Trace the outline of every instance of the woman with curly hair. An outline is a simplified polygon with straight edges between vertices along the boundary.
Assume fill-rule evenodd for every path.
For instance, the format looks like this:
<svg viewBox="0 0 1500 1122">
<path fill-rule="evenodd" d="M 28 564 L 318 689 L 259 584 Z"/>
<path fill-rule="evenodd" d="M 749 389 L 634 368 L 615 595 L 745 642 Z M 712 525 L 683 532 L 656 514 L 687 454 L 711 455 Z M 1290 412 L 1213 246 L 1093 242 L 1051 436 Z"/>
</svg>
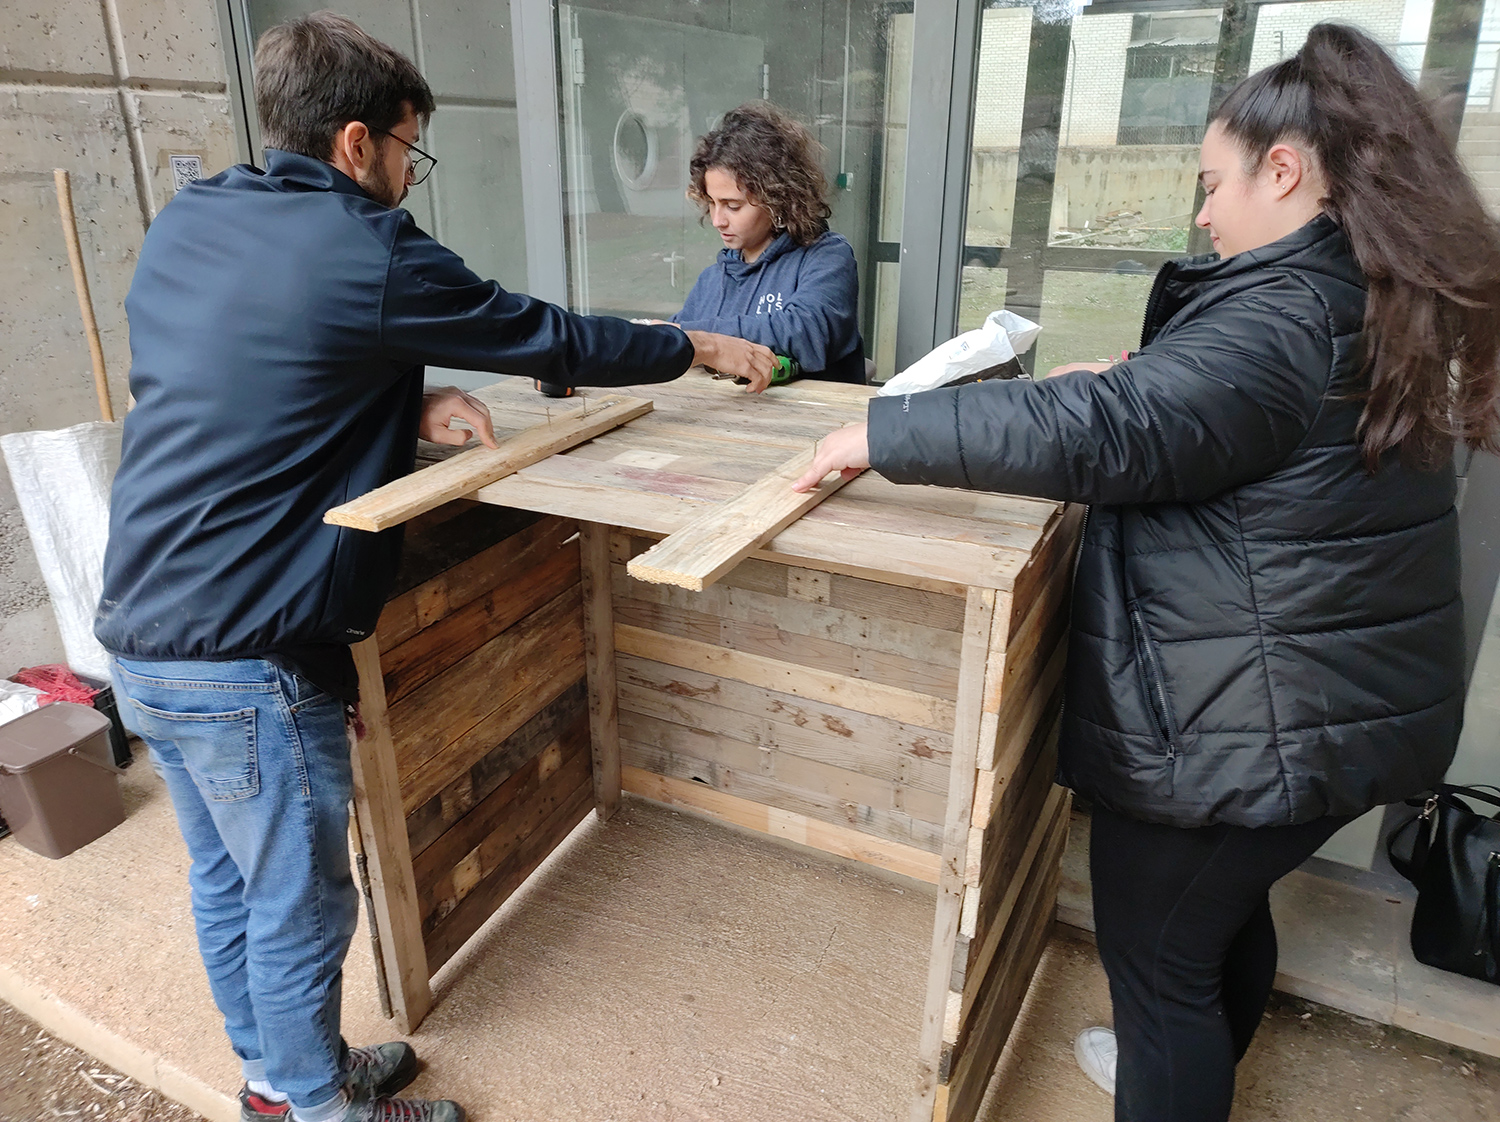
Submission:
<svg viewBox="0 0 1500 1122">
<path fill-rule="evenodd" d="M 827 184 L 819 162 L 821 147 L 806 128 L 768 102 L 751 102 L 725 114 L 718 125 L 700 140 L 691 161 L 688 194 L 720 233 L 724 246 L 715 263 L 703 271 L 673 322 L 686 329 L 709 331 L 757 342 L 795 361 L 804 377 L 864 384 L 865 358 L 857 320 L 858 288 L 856 260 L 847 239 L 828 230 Z"/>
</svg>

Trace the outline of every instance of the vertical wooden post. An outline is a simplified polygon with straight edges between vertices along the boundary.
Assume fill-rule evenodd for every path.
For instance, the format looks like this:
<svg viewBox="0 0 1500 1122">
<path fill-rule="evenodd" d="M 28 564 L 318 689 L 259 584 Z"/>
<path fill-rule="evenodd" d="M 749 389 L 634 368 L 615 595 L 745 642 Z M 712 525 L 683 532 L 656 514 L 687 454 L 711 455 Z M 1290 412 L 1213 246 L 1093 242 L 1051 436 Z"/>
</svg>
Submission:
<svg viewBox="0 0 1500 1122">
<path fill-rule="evenodd" d="M 379 933 L 385 978 L 397 1024 L 404 1035 L 413 1032 L 431 1006 L 432 996 L 410 849 L 377 643 L 372 637 L 352 647 L 360 683 L 359 717 L 351 741 L 356 822 L 367 861 L 374 906 L 373 921 Z"/>
<path fill-rule="evenodd" d="M 1006 605 L 1002 615 L 1008 620 L 1009 596 L 990 589 L 970 587 L 967 593 L 949 781 L 932 948 L 918 1054 L 917 1084 L 911 1105 L 910 1122 L 941 1122 L 946 1113 L 946 1096 L 937 1090 L 953 958 L 958 936 L 965 884 L 964 879 L 976 777 L 976 763 L 982 717 L 985 681 L 998 599 Z"/>
<path fill-rule="evenodd" d="M 618 724 L 618 707 L 609 547 L 609 527 L 600 523 L 580 522 L 581 575 L 591 743 L 597 814 L 601 820 L 608 820 L 618 808 L 621 795 L 621 771 Z"/>
</svg>

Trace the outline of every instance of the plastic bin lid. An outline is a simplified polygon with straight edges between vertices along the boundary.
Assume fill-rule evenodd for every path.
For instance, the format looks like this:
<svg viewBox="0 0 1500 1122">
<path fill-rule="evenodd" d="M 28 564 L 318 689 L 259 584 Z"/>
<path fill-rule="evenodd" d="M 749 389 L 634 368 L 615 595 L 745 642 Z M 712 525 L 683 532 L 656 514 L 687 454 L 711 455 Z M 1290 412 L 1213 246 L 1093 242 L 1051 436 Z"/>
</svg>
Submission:
<svg viewBox="0 0 1500 1122">
<path fill-rule="evenodd" d="M 0 726 L 0 768 L 15 774 L 20 774 L 65 752 L 94 735 L 110 728 L 110 719 L 91 707 L 65 702 L 56 702 L 33 711 Z"/>
</svg>

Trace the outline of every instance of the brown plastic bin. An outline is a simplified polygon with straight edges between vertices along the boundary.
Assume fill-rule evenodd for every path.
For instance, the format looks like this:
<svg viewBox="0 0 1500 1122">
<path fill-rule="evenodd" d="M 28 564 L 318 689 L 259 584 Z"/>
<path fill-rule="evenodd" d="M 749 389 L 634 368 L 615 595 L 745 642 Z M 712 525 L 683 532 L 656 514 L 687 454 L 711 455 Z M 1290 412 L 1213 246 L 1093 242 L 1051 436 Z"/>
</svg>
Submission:
<svg viewBox="0 0 1500 1122">
<path fill-rule="evenodd" d="M 125 814 L 109 738 L 110 719 L 91 707 L 57 701 L 0 726 L 0 811 L 19 844 L 48 858 L 60 858 L 93 841 L 123 821 Z"/>
</svg>

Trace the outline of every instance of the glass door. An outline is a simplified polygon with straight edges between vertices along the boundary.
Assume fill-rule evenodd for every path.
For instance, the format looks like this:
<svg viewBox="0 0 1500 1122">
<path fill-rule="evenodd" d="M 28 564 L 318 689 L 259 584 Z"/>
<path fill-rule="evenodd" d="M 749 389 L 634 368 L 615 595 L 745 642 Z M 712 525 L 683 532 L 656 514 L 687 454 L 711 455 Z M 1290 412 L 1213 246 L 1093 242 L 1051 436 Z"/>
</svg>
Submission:
<svg viewBox="0 0 1500 1122">
<path fill-rule="evenodd" d="M 830 186 L 831 228 L 851 241 L 859 264 L 861 320 L 867 355 L 876 356 L 882 325 L 895 322 L 894 285 L 881 275 L 881 299 L 876 294 L 879 261 L 894 261 L 891 237 L 899 238 L 900 156 L 904 154 L 904 101 L 892 85 L 909 83 L 909 67 L 891 66 L 888 47 L 893 21 L 910 36 L 911 5 L 856 0 L 707 0 L 687 6 L 658 0 L 593 0 L 557 6 L 558 71 L 568 295 L 575 311 L 662 319 L 678 311 L 701 271 L 714 261 L 723 243 L 685 195 L 693 147 L 725 112 L 751 100 L 768 99 L 809 127 L 824 148 L 824 172 Z M 895 136 L 894 174 L 885 158 Z"/>
</svg>

